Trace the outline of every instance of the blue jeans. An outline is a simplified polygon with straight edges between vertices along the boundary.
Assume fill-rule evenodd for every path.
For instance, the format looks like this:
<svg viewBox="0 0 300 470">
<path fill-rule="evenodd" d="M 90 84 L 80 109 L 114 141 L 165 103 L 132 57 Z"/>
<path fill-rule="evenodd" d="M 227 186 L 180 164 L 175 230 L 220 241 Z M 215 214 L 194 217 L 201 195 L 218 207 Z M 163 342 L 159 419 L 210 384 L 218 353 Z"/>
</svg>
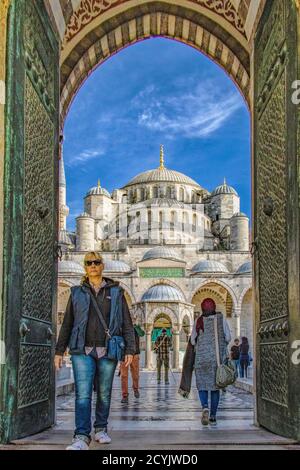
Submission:
<svg viewBox="0 0 300 470">
<path fill-rule="evenodd" d="M 240 374 L 241 376 L 240 371 L 240 360 L 238 359 L 235 359 L 231 360 L 231 361 L 235 369 L 236 374 L 237 378 Z"/>
<path fill-rule="evenodd" d="M 98 359 L 91 355 L 73 355 L 71 359 L 73 368 L 75 385 L 75 392 L 76 396 L 75 403 L 75 431 L 74 436 L 85 436 L 89 443 L 91 430 L 91 412 L 93 388 L 95 379 L 97 395 L 95 419 L 94 425 L 95 431 L 106 430 L 110 408 L 112 387 L 117 362 L 104 357 Z"/>
<path fill-rule="evenodd" d="M 219 401 L 220 396 L 220 392 L 221 391 L 217 390 L 215 391 L 211 391 L 210 394 L 210 417 L 216 417 Z M 208 391 L 200 390 L 199 393 L 199 397 L 201 402 L 202 408 L 208 408 Z"/>
</svg>

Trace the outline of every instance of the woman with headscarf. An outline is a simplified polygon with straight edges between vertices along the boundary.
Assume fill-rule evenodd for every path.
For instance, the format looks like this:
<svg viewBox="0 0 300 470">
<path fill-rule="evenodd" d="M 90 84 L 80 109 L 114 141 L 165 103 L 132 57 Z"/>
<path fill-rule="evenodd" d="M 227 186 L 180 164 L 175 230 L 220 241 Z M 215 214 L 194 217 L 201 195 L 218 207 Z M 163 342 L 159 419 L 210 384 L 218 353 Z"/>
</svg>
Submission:
<svg viewBox="0 0 300 470">
<path fill-rule="evenodd" d="M 227 345 L 231 340 L 231 336 L 229 326 L 225 318 L 222 313 L 216 311 L 216 305 L 213 299 L 207 298 L 201 304 L 202 313 L 195 321 L 191 337 L 191 343 L 194 347 L 195 353 L 194 369 L 196 378 L 196 383 L 202 407 L 202 417 L 201 421 L 203 425 L 216 424 L 216 416 L 219 402 L 220 392 L 216 385 L 217 360 L 216 345 L 216 333 L 218 338 L 220 358 L 221 363 L 225 358 L 227 354 Z M 208 405 L 209 391 L 210 393 L 210 412 Z"/>
</svg>

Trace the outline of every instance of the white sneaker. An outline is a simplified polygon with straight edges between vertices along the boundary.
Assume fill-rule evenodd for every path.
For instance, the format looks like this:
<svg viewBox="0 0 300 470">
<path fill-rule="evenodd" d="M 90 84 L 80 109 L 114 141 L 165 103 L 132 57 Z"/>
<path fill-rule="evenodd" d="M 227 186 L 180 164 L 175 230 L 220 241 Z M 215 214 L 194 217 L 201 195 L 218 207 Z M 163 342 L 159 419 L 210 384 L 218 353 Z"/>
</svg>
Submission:
<svg viewBox="0 0 300 470">
<path fill-rule="evenodd" d="M 75 438 L 72 444 L 67 447 L 66 450 L 89 450 L 89 446 L 85 441 L 81 439 L 77 439 Z"/>
<path fill-rule="evenodd" d="M 100 431 L 95 434 L 95 441 L 102 444 L 107 444 L 111 443 L 111 439 L 105 431 Z"/>
</svg>

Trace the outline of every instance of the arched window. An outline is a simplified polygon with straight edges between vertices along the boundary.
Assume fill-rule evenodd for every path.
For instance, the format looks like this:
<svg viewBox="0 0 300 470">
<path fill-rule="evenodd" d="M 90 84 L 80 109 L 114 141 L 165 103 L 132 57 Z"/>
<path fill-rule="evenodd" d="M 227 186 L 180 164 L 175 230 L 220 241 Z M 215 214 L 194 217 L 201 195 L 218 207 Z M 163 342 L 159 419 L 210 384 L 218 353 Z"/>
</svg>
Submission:
<svg viewBox="0 0 300 470">
<path fill-rule="evenodd" d="M 166 197 L 170 199 L 171 197 L 171 187 L 167 187 L 166 192 Z"/>
<path fill-rule="evenodd" d="M 185 193 L 184 188 L 180 188 L 179 193 L 179 200 L 183 202 L 184 202 L 185 198 Z"/>
<path fill-rule="evenodd" d="M 192 232 L 196 232 L 197 220 L 197 215 L 195 214 L 193 214 L 193 221 L 192 228 Z"/>
<path fill-rule="evenodd" d="M 157 198 L 158 196 L 158 187 L 156 186 L 154 187 L 153 188 L 153 198 Z"/>
<path fill-rule="evenodd" d="M 161 210 L 159 213 L 159 227 L 160 231 L 162 229 L 163 221 L 163 214 Z"/>
<path fill-rule="evenodd" d="M 174 232 L 175 226 L 175 212 L 173 211 L 171 211 L 170 224 L 170 229 L 173 233 Z"/>
</svg>

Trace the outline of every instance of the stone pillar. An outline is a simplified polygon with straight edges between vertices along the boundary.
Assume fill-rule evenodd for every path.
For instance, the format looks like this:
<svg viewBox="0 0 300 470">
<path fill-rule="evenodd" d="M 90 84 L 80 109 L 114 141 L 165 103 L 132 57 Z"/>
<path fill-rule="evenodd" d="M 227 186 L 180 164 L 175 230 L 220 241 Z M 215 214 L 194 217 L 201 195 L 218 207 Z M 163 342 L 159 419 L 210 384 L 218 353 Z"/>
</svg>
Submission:
<svg viewBox="0 0 300 470">
<path fill-rule="evenodd" d="M 175 326 L 177 327 L 173 328 L 173 368 L 175 369 L 179 369 L 179 360 L 180 340 L 180 330 L 179 326 Z"/>
<path fill-rule="evenodd" d="M 146 324 L 145 327 L 146 337 L 146 341 L 145 360 L 145 368 L 147 369 L 151 369 L 152 367 L 152 362 L 151 357 L 152 359 L 151 345 L 151 341 L 152 325 L 150 324 Z"/>
<path fill-rule="evenodd" d="M 240 308 L 236 308 L 233 313 L 234 324 L 234 328 L 233 335 L 234 333 L 234 338 L 231 339 L 234 339 L 240 337 L 241 332 L 240 330 L 240 326 L 241 310 Z"/>
</svg>

